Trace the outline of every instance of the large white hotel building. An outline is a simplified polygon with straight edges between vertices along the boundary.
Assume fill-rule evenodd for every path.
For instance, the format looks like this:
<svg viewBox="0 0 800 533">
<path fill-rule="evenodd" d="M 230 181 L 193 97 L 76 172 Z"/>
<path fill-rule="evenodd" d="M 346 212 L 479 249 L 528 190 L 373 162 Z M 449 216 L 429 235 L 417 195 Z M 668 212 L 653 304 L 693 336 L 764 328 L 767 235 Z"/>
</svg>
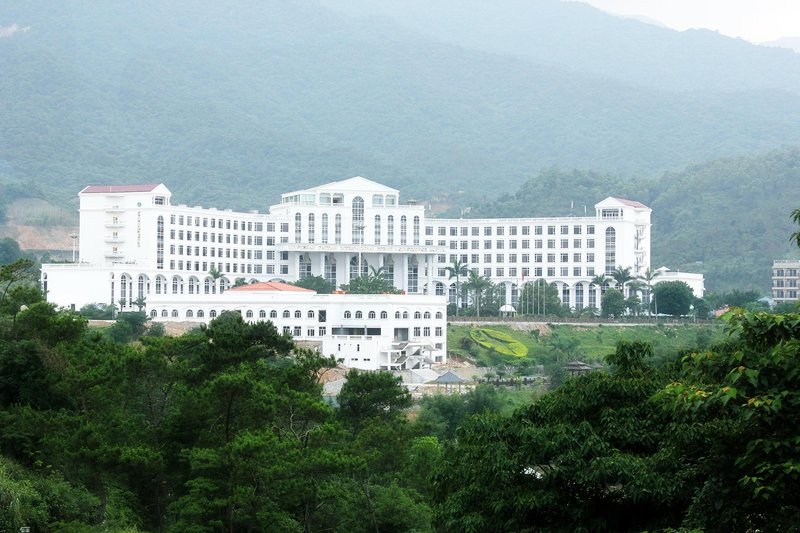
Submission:
<svg viewBox="0 0 800 533">
<path fill-rule="evenodd" d="M 423 204 L 401 201 L 398 190 L 358 177 L 281 195 L 281 204 L 271 206 L 267 213 L 233 211 L 173 204 L 170 192 L 164 184 L 89 186 L 80 191 L 79 257 L 76 263 L 43 265 L 42 282 L 50 302 L 77 309 L 88 303 L 124 303 L 123 309 L 136 309 L 135 301 L 143 298 L 147 312 L 155 319 L 206 320 L 214 309 L 200 310 L 196 304 L 214 305 L 213 297 L 228 289 L 238 277 L 249 281 L 293 281 L 318 274 L 338 287 L 374 267 L 383 267 L 385 275 L 407 297 L 420 299 L 404 311 L 410 316 L 435 316 L 456 299 L 456 287 L 445 268 L 457 259 L 504 288 L 506 304 L 516 305 L 521 284 L 542 278 L 556 285 L 563 302 L 576 309 L 599 306 L 599 287 L 591 284 L 593 276 L 609 273 L 617 267 L 629 267 L 633 275 L 643 274 L 650 266 L 651 209 L 639 202 L 609 197 L 596 204 L 593 216 L 550 218 L 450 219 L 429 217 Z M 292 332 L 305 337 L 309 328 L 284 324 Z M 409 326 L 411 332 L 428 327 L 422 323 Z M 436 332 L 444 323 L 431 326 Z M 434 338 L 431 345 L 442 344 Z"/>
</svg>

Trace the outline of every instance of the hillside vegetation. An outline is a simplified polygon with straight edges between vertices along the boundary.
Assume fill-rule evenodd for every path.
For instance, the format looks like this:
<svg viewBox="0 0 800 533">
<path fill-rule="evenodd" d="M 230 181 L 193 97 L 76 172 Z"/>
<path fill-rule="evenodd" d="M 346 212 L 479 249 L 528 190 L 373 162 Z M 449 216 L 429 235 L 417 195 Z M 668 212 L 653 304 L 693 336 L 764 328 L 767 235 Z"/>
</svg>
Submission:
<svg viewBox="0 0 800 533">
<path fill-rule="evenodd" d="M 460 190 L 475 193 L 491 182 L 495 191 L 510 191 L 545 167 L 594 169 L 626 176 L 651 175 L 715 157 L 770 149 L 786 142 L 800 143 L 800 98 L 783 86 L 732 84 L 725 89 L 676 92 L 644 87 L 612 72 L 592 73 L 567 58 L 557 66 L 520 54 L 466 48 L 411 31 L 395 20 L 353 17 L 310 2 L 187 2 L 88 3 L 75 1 L 2 4 L 0 24 L 28 28 L 0 40 L 0 111 L 5 121 L 0 136 L 0 179 L 28 183 L 61 200 L 71 197 L 86 184 L 163 181 L 186 203 L 253 209 L 275 201 L 279 192 L 361 174 L 424 198 Z M 766 49 L 747 65 L 777 61 L 788 81 L 800 67 L 776 50 Z M 705 46 L 675 32 L 670 37 L 700 56 L 709 53 Z M 589 33 L 569 46 L 601 48 Z M 574 20 L 573 6 L 553 5 L 566 20 Z M 668 46 L 653 35 L 653 45 Z"/>
<path fill-rule="evenodd" d="M 514 195 L 505 195 L 493 202 L 475 205 L 468 216 L 501 216 L 568 215 L 583 216 L 585 206 L 589 214 L 593 215 L 593 204 L 610 194 L 632 198 L 643 202 L 652 208 L 652 264 L 656 267 L 667 266 L 671 269 L 705 273 L 707 290 L 719 292 L 736 288 L 752 288 L 766 295 L 769 291 L 772 259 L 796 257 L 798 253 L 787 237 L 792 231 L 791 211 L 798 207 L 798 198 L 794 192 L 795 184 L 800 183 L 800 147 L 790 147 L 760 156 L 721 159 L 689 167 L 679 172 L 668 172 L 656 179 L 623 180 L 613 175 L 594 172 L 547 170 L 530 179 Z"/>
</svg>

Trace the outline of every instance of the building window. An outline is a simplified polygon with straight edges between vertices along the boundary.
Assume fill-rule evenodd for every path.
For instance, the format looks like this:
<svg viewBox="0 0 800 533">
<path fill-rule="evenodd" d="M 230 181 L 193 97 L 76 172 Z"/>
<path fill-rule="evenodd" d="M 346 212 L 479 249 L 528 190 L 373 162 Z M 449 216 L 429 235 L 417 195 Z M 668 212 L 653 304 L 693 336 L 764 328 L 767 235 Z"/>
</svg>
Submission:
<svg viewBox="0 0 800 533">
<path fill-rule="evenodd" d="M 413 245 L 419 245 L 420 239 L 420 219 L 417 215 L 413 219 Z M 467 229 L 463 228 L 465 230 Z"/>
<path fill-rule="evenodd" d="M 616 233 L 614 227 L 608 227 L 605 232 L 605 272 L 608 276 L 616 269 Z"/>
<path fill-rule="evenodd" d="M 335 243 L 340 245 L 342 237 L 342 219 L 341 214 L 335 214 L 335 226 L 334 230 L 335 236 Z"/>
<path fill-rule="evenodd" d="M 374 319 L 376 318 L 376 314 L 375 311 L 369 311 L 368 315 L 368 319 Z"/>
<path fill-rule="evenodd" d="M 347 309 L 344 313 L 343 317 L 346 319 L 350 319 L 352 316 L 351 312 L 348 310 Z"/>
<path fill-rule="evenodd" d="M 359 195 L 352 200 L 352 244 L 363 244 L 364 240 L 364 200 Z"/>
<path fill-rule="evenodd" d="M 387 215 L 387 245 L 394 245 L 394 219 L 393 215 Z"/>
<path fill-rule="evenodd" d="M 375 215 L 374 220 L 374 245 L 381 245 L 381 219 L 380 215 Z"/>
<path fill-rule="evenodd" d="M 407 245 L 407 218 L 404 214 L 400 219 L 400 245 Z"/>
<path fill-rule="evenodd" d="M 287 319 L 291 317 L 290 311 L 288 310 L 284 310 L 282 314 L 282 317 Z"/>
<path fill-rule="evenodd" d="M 308 213 L 308 243 L 315 243 L 315 215 L 312 213 Z"/>
</svg>

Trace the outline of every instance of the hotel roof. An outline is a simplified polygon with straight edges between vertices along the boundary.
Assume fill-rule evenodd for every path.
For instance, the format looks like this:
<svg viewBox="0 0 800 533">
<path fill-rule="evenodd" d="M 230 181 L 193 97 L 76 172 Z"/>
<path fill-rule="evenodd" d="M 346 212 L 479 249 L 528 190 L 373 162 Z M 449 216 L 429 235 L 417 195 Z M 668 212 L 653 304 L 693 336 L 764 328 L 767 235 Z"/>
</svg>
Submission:
<svg viewBox="0 0 800 533">
<path fill-rule="evenodd" d="M 151 183 L 149 184 L 115 185 L 91 185 L 86 187 L 80 191 L 80 194 L 87 193 L 121 193 L 144 192 L 151 192 L 161 184 L 155 184 Z"/>
<path fill-rule="evenodd" d="M 243 285 L 229 289 L 229 291 L 239 291 L 243 292 L 247 291 L 258 292 L 295 292 L 316 293 L 316 291 L 281 282 L 260 282 L 247 285 Z"/>
</svg>

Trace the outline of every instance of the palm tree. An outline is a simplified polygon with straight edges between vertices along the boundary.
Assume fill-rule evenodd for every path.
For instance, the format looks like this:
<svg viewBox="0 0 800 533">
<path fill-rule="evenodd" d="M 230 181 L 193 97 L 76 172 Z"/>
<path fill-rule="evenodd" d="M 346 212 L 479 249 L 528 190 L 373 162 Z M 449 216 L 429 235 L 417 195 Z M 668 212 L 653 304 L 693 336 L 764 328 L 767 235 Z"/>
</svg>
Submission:
<svg viewBox="0 0 800 533">
<path fill-rule="evenodd" d="M 487 278 L 478 274 L 474 271 L 470 271 L 468 280 L 465 284 L 465 290 L 474 292 L 474 299 L 476 306 L 476 316 L 480 318 L 480 307 L 483 294 L 493 283 Z"/>
<path fill-rule="evenodd" d="M 465 262 L 461 262 L 458 258 L 454 258 L 452 264 L 444 269 L 448 272 L 449 278 L 450 279 L 456 278 L 456 310 L 455 315 L 458 316 L 458 312 L 460 305 L 459 299 L 460 295 L 460 278 L 468 275 L 468 264 Z"/>
<path fill-rule="evenodd" d="M 624 296 L 625 290 L 625 284 L 634 279 L 630 272 L 631 269 L 629 267 L 623 268 L 619 266 L 611 272 L 611 277 L 616 281 L 616 287 L 622 291 Z"/>
<path fill-rule="evenodd" d="M 655 309 L 655 314 L 658 315 L 657 307 L 657 303 L 655 300 L 655 296 L 653 292 L 654 281 L 662 272 L 658 270 L 653 270 L 649 267 L 642 276 L 639 276 L 639 280 L 643 281 L 648 290 L 648 303 L 649 305 L 649 299 L 652 294 L 653 298 L 653 301 Z M 649 306 L 648 304 L 648 314 L 650 313 Z"/>
</svg>

